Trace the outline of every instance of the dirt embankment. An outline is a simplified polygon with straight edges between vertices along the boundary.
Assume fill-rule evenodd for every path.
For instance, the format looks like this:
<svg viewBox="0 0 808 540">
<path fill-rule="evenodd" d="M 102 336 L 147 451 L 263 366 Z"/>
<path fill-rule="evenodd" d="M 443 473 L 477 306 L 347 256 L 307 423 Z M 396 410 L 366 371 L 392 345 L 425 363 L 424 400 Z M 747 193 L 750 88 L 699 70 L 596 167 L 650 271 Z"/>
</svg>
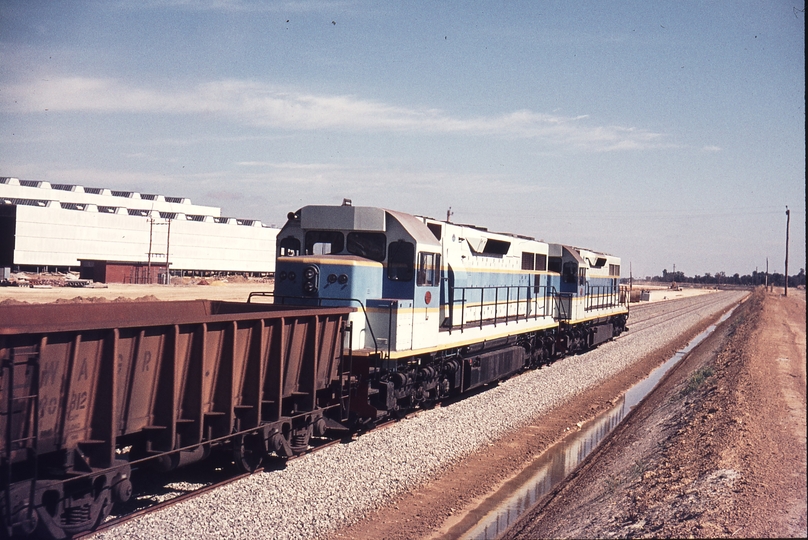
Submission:
<svg viewBox="0 0 808 540">
<path fill-rule="evenodd" d="M 675 369 L 568 481 L 556 488 L 533 511 L 508 532 L 507 538 L 664 537 L 805 537 L 808 532 L 806 520 L 806 310 L 804 293 L 786 298 L 760 290 L 738 310 L 734 317 Z"/>
<path fill-rule="evenodd" d="M 401 495 L 384 507 L 367 515 L 360 521 L 333 534 L 330 538 L 379 538 L 403 540 L 417 538 L 449 539 L 465 533 L 464 523 L 469 511 L 474 509 L 502 484 L 520 472 L 545 450 L 570 432 L 579 430 L 584 422 L 613 407 L 618 398 L 630 387 L 644 378 L 655 368 L 671 357 L 711 323 L 718 319 L 717 315 L 673 342 L 666 345 L 602 384 L 584 392 L 555 410 L 537 419 L 530 425 L 491 444 L 487 451 L 478 452 L 452 467 L 442 475 L 421 488 Z"/>
</svg>

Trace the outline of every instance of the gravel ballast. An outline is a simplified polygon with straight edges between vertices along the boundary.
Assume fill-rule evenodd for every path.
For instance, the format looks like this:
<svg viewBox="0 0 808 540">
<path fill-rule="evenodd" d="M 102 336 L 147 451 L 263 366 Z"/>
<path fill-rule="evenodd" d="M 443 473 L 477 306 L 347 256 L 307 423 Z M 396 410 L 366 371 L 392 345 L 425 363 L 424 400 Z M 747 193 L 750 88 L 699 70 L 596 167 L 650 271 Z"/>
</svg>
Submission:
<svg viewBox="0 0 808 540">
<path fill-rule="evenodd" d="M 368 432 L 349 444 L 331 446 L 289 462 L 285 469 L 257 474 L 196 498 L 138 518 L 109 531 L 99 533 L 93 538 L 279 538 L 298 539 L 320 537 L 356 521 L 394 496 L 423 484 L 457 461 L 495 442 L 504 435 L 523 426 L 580 393 L 613 376 L 650 353 L 673 342 L 705 319 L 724 311 L 742 299 L 748 293 L 741 291 L 716 293 L 632 308 L 628 333 L 585 354 L 566 358 L 546 367 L 513 378 L 495 387 L 448 406 L 425 410 L 388 428 Z"/>
</svg>

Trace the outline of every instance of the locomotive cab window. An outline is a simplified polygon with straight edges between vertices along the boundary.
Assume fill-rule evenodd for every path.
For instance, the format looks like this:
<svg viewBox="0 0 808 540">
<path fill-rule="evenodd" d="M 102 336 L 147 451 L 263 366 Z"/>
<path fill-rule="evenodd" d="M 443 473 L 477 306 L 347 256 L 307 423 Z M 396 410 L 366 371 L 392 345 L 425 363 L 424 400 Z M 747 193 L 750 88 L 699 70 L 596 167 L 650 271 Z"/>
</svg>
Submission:
<svg viewBox="0 0 808 540">
<path fill-rule="evenodd" d="M 279 256 L 296 256 L 300 255 L 301 245 L 300 240 L 292 236 L 288 236 L 290 237 L 283 238 L 280 243 Z"/>
<path fill-rule="evenodd" d="M 442 227 L 440 224 L 432 223 L 427 223 L 427 226 L 429 229 L 433 234 L 437 240 L 441 240 L 442 234 Z"/>
<path fill-rule="evenodd" d="M 548 271 L 552 272 L 561 273 L 562 271 L 562 261 L 561 257 L 550 257 L 548 264 Z"/>
<path fill-rule="evenodd" d="M 436 286 L 439 284 L 440 270 L 440 254 L 422 252 L 419 255 L 419 261 L 417 279 L 417 285 L 422 286 Z"/>
<path fill-rule="evenodd" d="M 401 240 L 389 243 L 387 257 L 387 277 L 392 281 L 411 281 L 414 274 L 415 247 L 412 243 Z"/>
<path fill-rule="evenodd" d="M 578 265 L 574 262 L 565 262 L 563 266 L 562 278 L 565 283 L 577 283 L 578 274 Z"/>
<path fill-rule="evenodd" d="M 347 237 L 347 251 L 352 254 L 380 262 L 384 260 L 385 255 L 386 237 L 384 233 L 360 232 L 350 232 Z"/>
<path fill-rule="evenodd" d="M 306 252 L 307 255 L 316 255 L 337 254 L 342 252 L 344 248 L 344 234 L 338 231 L 308 231 L 305 236 Z"/>
</svg>

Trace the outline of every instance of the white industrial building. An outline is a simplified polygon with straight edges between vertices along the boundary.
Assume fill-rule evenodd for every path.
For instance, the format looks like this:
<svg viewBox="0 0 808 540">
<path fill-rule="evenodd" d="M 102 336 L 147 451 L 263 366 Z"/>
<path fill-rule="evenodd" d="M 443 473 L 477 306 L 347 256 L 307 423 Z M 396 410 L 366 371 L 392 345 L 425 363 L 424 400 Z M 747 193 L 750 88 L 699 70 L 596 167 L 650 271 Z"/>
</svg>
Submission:
<svg viewBox="0 0 808 540">
<path fill-rule="evenodd" d="M 220 208 L 193 204 L 185 198 L 55 183 L 0 177 L 0 266 L 16 270 L 78 270 L 84 274 L 97 265 L 112 264 L 127 268 L 129 275 L 113 281 L 143 282 L 143 268 L 148 268 L 150 282 L 167 263 L 173 276 L 188 273 L 238 273 L 262 275 L 274 272 L 275 243 L 279 229 L 265 226 L 260 221 L 222 217 Z"/>
</svg>

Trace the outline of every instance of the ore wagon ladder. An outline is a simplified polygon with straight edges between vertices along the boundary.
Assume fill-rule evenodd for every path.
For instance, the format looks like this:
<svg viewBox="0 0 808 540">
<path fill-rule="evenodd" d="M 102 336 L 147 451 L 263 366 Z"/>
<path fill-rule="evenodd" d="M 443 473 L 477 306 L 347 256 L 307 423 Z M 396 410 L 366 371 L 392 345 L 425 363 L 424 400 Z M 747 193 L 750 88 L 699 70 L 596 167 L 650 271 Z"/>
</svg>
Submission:
<svg viewBox="0 0 808 540">
<path fill-rule="evenodd" d="M 0 389 L 5 389 L 7 397 L 4 410 L 0 411 L 5 423 L 2 479 L 5 485 L 4 502 L 4 521 L 9 537 L 14 531 L 10 530 L 12 524 L 26 532 L 28 524 L 34 524 L 34 498 L 37 475 L 37 448 L 39 428 L 39 398 L 38 394 L 40 369 L 39 350 L 37 346 L 10 348 L 8 358 L 2 360 L 0 368 Z M 21 509 L 12 507 L 12 494 L 11 489 L 15 470 L 23 470 L 31 479 L 31 487 L 27 506 Z M 20 366 L 25 366 L 25 381 L 15 385 L 15 372 Z M 16 450 L 25 449 L 25 461 L 12 465 Z"/>
</svg>

